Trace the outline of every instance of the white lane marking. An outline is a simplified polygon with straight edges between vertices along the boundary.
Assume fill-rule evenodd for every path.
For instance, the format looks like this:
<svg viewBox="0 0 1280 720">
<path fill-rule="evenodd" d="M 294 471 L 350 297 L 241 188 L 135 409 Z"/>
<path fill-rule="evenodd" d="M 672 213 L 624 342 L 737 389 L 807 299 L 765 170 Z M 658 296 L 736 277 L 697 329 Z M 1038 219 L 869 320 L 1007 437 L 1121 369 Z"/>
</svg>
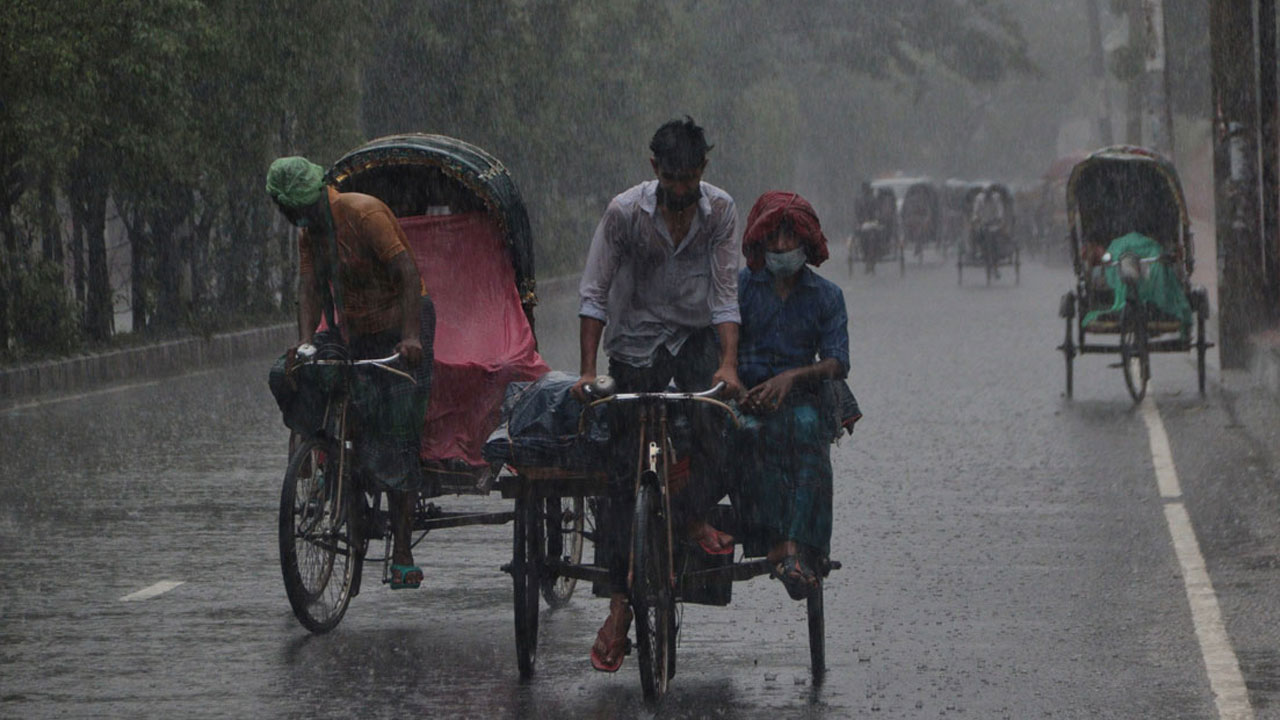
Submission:
<svg viewBox="0 0 1280 720">
<path fill-rule="evenodd" d="M 1140 407 L 1141 412 L 1148 429 L 1152 456 L 1158 487 L 1163 499 L 1180 499 L 1182 494 L 1165 429 L 1157 407 L 1149 394 Z"/>
<path fill-rule="evenodd" d="M 1225 629 L 1219 604 L 1188 514 L 1182 501 L 1165 502 L 1164 512 L 1176 555 L 1178 559 L 1197 637 L 1219 717 L 1223 720 L 1252 720 L 1254 715 L 1236 655 Z M 1141 405 L 1142 415 L 1147 426 L 1154 466 L 1161 495 L 1166 500 L 1179 500 L 1181 492 L 1166 433 L 1157 407 L 1149 395 Z"/>
<path fill-rule="evenodd" d="M 125 602 L 144 600 L 166 593 L 183 584 L 186 581 L 178 581 L 166 580 L 154 584 L 146 588 L 119 598 L 120 601 Z"/>
</svg>

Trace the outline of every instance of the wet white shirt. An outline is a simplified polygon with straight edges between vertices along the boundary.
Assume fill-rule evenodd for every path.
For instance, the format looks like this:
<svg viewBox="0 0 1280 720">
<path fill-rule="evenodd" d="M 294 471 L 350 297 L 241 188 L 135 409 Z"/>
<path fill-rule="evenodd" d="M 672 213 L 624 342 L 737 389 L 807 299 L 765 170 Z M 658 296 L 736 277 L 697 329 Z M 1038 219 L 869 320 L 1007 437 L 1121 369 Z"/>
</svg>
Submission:
<svg viewBox="0 0 1280 720">
<path fill-rule="evenodd" d="M 612 199 L 595 231 L 579 287 L 580 301 L 579 315 L 605 321 L 604 350 L 609 357 L 637 367 L 648 367 L 661 346 L 675 355 L 692 332 L 726 322 L 740 323 L 737 293 L 737 275 L 741 262 L 741 242 L 736 233 L 736 209 L 733 199 L 724 191 L 703 181 L 694 219 L 686 237 L 676 246 L 656 205 L 657 180 L 648 181 L 626 190 Z"/>
</svg>

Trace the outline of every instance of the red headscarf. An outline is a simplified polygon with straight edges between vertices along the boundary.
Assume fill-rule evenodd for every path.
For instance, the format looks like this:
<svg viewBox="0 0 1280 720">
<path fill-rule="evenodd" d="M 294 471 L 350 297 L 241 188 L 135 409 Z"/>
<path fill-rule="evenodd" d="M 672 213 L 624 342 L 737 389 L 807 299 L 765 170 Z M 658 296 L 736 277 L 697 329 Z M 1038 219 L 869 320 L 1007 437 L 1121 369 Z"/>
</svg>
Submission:
<svg viewBox="0 0 1280 720">
<path fill-rule="evenodd" d="M 828 258 L 827 240 L 821 229 L 819 220 L 810 203 L 794 192 L 770 191 L 763 194 L 754 204 L 747 218 L 747 227 L 743 237 L 743 251 L 747 260 L 747 265 L 752 271 L 760 270 L 764 265 L 765 239 L 777 229 L 784 219 L 790 220 L 794 233 L 806 250 L 806 259 L 809 264 L 818 266 Z"/>
</svg>

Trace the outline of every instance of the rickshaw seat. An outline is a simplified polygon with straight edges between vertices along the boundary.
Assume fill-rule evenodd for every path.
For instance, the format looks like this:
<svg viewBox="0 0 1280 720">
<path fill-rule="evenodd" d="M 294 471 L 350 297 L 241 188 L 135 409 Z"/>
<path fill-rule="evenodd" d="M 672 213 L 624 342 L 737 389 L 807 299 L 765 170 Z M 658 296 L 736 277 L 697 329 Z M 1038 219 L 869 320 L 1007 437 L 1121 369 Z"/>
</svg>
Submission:
<svg viewBox="0 0 1280 720">
<path fill-rule="evenodd" d="M 399 219 L 436 311 L 433 382 L 421 447 L 423 465 L 480 468 L 486 465 L 481 453 L 484 442 L 500 422 L 500 411 L 505 389 L 510 382 L 536 379 L 550 370 L 536 349 L 535 338 L 522 307 L 509 254 L 500 228 L 485 211 L 458 214 L 403 217 Z"/>
</svg>

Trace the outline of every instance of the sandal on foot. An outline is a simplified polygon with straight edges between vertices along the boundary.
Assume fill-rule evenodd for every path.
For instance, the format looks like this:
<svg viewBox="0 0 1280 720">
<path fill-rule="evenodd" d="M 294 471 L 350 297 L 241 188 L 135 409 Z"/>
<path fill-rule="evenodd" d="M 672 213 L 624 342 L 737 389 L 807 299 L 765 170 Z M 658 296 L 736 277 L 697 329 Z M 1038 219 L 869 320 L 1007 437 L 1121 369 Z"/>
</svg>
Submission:
<svg viewBox="0 0 1280 720">
<path fill-rule="evenodd" d="M 792 600 L 802 600 L 807 598 L 811 590 L 816 587 L 817 577 L 808 567 L 802 564 L 798 555 L 793 554 L 786 556 L 775 565 L 770 575 L 783 583 Z"/>
<path fill-rule="evenodd" d="M 390 567 L 390 586 L 392 590 L 407 589 L 418 589 L 424 577 L 423 571 L 417 565 L 408 565 L 392 564 Z"/>
<path fill-rule="evenodd" d="M 730 555 L 734 554 L 734 542 L 732 536 L 716 529 L 708 524 L 697 540 L 698 545 L 704 553 L 715 556 Z M 710 544 L 709 538 L 714 538 L 717 545 Z"/>
<path fill-rule="evenodd" d="M 631 652 L 631 643 L 628 633 L 632 617 L 629 610 L 626 617 L 626 624 L 620 636 L 610 639 L 607 634 L 608 622 L 598 631 L 596 640 L 591 649 L 590 658 L 593 668 L 598 671 L 612 673 L 618 671 L 625 656 Z M 604 653 L 599 652 L 603 646 Z"/>
</svg>

